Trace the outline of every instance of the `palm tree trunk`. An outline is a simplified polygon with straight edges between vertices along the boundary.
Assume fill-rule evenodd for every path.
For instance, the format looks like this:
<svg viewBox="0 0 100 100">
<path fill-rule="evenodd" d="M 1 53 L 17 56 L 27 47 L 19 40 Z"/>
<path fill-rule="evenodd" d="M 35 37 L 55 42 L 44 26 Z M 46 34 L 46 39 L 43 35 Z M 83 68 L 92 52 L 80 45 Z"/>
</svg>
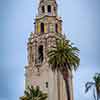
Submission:
<svg viewBox="0 0 100 100">
<path fill-rule="evenodd" d="M 100 98 L 100 92 L 99 87 L 96 87 L 97 96 L 97 100 L 99 100 Z"/>
<path fill-rule="evenodd" d="M 69 81 L 68 77 L 69 79 L 69 73 L 67 68 L 67 72 L 66 70 L 62 71 L 63 76 L 65 83 L 66 90 L 67 100 L 71 100 L 70 88 Z"/>
<path fill-rule="evenodd" d="M 58 100 L 60 100 L 60 72 L 58 70 L 57 75 L 57 82 L 58 94 Z"/>
<path fill-rule="evenodd" d="M 97 100 L 100 100 L 100 93 L 97 93 Z"/>
<path fill-rule="evenodd" d="M 67 100 L 71 100 L 70 95 L 70 90 L 69 81 L 67 80 L 65 80 L 66 92 L 67 96 Z"/>
</svg>

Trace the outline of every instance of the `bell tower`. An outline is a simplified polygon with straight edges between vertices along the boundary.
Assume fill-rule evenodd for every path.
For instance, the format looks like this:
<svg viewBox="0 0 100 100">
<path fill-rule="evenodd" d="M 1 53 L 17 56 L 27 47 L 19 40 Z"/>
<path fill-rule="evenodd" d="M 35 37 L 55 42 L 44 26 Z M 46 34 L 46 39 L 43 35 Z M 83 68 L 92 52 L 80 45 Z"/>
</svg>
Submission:
<svg viewBox="0 0 100 100">
<path fill-rule="evenodd" d="M 56 0 L 40 0 L 39 3 L 38 9 L 38 13 L 35 19 L 34 26 L 34 32 L 31 32 L 31 33 L 28 40 L 27 47 L 28 57 L 27 55 L 28 60 L 28 64 L 25 68 L 25 87 L 27 90 L 27 86 L 31 86 L 31 85 L 35 86 L 39 86 L 41 90 L 47 93 L 48 95 L 48 99 L 46 100 L 67 100 L 66 90 L 64 81 L 62 75 L 59 76 L 59 84 L 57 80 L 58 80 L 57 72 L 54 73 L 49 67 L 49 65 L 47 61 L 48 57 L 47 56 L 47 52 L 50 48 L 56 44 L 56 39 L 58 39 L 63 38 L 62 29 L 62 22 L 61 17 L 58 17 L 58 13 L 57 12 L 58 8 Z M 58 94 L 59 92 L 60 94 L 60 95 Z M 71 96 L 72 97 L 72 93 Z M 70 99 L 72 100 L 74 99 Z"/>
</svg>

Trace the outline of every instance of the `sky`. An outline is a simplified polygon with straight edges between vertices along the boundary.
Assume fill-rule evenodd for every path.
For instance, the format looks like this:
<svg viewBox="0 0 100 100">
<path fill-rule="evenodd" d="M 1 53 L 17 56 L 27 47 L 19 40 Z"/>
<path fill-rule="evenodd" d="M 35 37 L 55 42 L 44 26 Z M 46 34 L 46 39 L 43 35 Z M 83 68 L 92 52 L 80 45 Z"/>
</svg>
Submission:
<svg viewBox="0 0 100 100">
<path fill-rule="evenodd" d="M 30 32 L 34 30 L 34 26 L 33 25 L 34 19 L 37 14 L 37 8 L 38 4 L 36 0 L 0 0 L 0 100 L 19 100 L 19 97 L 23 95 L 24 87 L 24 66 L 27 65 L 27 40 Z M 84 86 L 87 81 L 92 81 L 92 77 L 96 72 L 100 72 L 100 52 L 99 54 L 100 48 L 100 38 L 99 40 L 100 34 L 100 0 L 57 0 L 58 4 L 58 11 L 60 17 L 61 15 L 63 22 L 63 31 L 67 36 L 80 50 L 80 58 L 81 60 L 80 65 L 77 71 L 75 72 L 73 77 L 74 81 L 73 86 L 74 84 L 74 100 L 93 100 L 92 89 L 91 89 L 89 93 L 85 94 L 84 91 L 85 90 Z"/>
</svg>

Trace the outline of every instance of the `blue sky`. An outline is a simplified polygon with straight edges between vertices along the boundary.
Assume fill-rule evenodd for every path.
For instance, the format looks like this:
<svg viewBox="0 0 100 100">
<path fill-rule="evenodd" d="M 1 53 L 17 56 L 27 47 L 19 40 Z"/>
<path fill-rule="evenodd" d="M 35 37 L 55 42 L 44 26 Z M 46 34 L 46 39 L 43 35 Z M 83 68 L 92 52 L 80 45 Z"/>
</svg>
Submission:
<svg viewBox="0 0 100 100">
<path fill-rule="evenodd" d="M 37 1 L 35 0 L 0 0 L 0 100 L 18 100 L 19 96 L 23 95 L 24 87 L 24 67 L 27 63 L 27 46 L 26 48 L 27 40 L 29 34 L 34 28 L 33 24 L 35 16 L 37 13 Z M 75 100 L 93 100 L 92 94 L 92 90 L 87 94 L 84 93 L 84 85 L 88 80 L 91 81 L 92 77 L 93 76 L 95 72 L 100 72 L 100 53 L 99 55 L 100 47 L 100 38 L 99 40 L 100 34 L 100 0 L 57 0 L 59 7 L 59 15 L 62 17 L 63 21 L 63 31 L 71 41 L 75 43 L 76 46 L 80 48 L 80 54 L 81 62 L 80 67 L 74 74 L 74 96 Z"/>
</svg>

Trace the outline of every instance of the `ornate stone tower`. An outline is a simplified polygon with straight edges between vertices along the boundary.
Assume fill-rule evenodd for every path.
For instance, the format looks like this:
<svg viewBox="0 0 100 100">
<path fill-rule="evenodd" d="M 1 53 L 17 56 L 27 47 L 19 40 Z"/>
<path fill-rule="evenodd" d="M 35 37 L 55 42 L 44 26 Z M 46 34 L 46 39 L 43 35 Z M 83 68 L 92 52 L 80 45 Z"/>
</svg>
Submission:
<svg viewBox="0 0 100 100">
<path fill-rule="evenodd" d="M 52 71 L 49 67 L 47 60 L 47 53 L 48 49 L 55 45 L 55 42 L 57 38 L 61 38 L 63 37 L 62 30 L 62 21 L 60 17 L 58 17 L 57 12 L 57 4 L 56 0 L 40 0 L 39 3 L 38 10 L 38 14 L 35 19 L 34 26 L 35 29 L 34 32 L 31 32 L 28 42 L 27 48 L 28 52 L 28 64 L 25 68 L 26 73 L 24 74 L 26 75 L 25 84 L 26 88 L 31 85 L 35 86 L 39 86 L 41 89 L 43 91 L 47 93 L 48 93 L 48 99 L 46 100 L 67 100 L 66 90 L 64 81 L 62 75 L 60 75 L 59 80 L 59 84 L 57 80 L 58 80 L 57 71 L 56 73 L 52 72 Z M 73 100 L 72 88 L 72 81 L 70 81 L 71 87 L 71 100 Z"/>
</svg>

